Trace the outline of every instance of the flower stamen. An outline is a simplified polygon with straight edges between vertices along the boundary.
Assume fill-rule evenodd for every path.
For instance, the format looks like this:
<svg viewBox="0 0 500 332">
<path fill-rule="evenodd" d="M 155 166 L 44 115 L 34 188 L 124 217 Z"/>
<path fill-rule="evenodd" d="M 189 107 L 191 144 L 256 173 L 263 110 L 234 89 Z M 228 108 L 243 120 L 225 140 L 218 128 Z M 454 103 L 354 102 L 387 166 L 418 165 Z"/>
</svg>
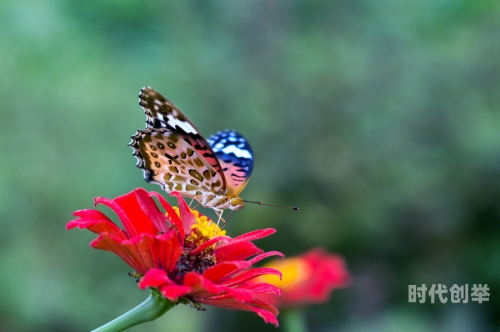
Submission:
<svg viewBox="0 0 500 332">
<path fill-rule="evenodd" d="M 195 219 L 194 223 L 191 226 L 191 232 L 185 236 L 184 247 L 183 252 L 177 263 L 176 268 L 169 275 L 169 277 L 178 282 L 182 282 L 185 274 L 190 271 L 195 271 L 202 274 L 210 267 L 216 265 L 216 259 L 214 253 L 216 242 L 203 250 L 198 252 L 194 251 L 200 246 L 216 237 L 225 236 L 226 232 L 225 230 L 221 230 L 215 223 L 206 216 L 202 215 L 196 210 L 190 209 L 190 211 Z M 180 217 L 180 212 L 179 208 L 174 206 L 173 208 Z"/>
<path fill-rule="evenodd" d="M 206 216 L 201 214 L 196 210 L 190 209 L 191 212 L 195 218 L 195 223 L 191 227 L 191 231 L 186 238 L 186 242 L 192 243 L 196 247 L 215 237 L 222 236 L 226 236 L 226 231 L 222 229 Z M 180 213 L 178 207 L 173 207 L 176 212 L 179 217 Z"/>
</svg>

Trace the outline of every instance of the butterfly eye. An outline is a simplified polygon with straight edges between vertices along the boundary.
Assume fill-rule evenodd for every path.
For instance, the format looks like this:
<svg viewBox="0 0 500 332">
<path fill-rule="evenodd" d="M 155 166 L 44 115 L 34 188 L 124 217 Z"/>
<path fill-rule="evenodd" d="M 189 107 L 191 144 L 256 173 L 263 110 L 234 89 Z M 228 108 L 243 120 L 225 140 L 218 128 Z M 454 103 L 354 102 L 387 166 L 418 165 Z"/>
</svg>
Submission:
<svg viewBox="0 0 500 332">
<path fill-rule="evenodd" d="M 230 203 L 233 207 L 236 206 L 243 204 L 244 205 L 242 200 L 238 197 L 231 199 Z"/>
</svg>

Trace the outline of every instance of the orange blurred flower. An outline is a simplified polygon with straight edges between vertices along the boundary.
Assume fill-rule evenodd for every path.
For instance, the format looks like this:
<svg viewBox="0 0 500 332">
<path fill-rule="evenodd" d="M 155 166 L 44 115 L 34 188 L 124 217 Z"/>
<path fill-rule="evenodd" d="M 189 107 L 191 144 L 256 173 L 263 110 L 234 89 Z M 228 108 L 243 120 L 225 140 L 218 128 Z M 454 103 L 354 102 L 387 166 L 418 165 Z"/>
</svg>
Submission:
<svg viewBox="0 0 500 332">
<path fill-rule="evenodd" d="M 279 308 L 290 307 L 295 307 L 315 303 L 323 303 L 327 301 L 334 289 L 346 287 L 351 283 L 351 276 L 345 266 L 345 262 L 341 256 L 332 254 L 327 252 L 321 248 L 315 248 L 299 256 L 291 258 L 273 260 L 265 266 L 281 271 L 282 275 L 282 280 L 277 276 L 271 275 L 267 275 L 259 277 L 259 281 L 269 283 L 281 288 L 283 292 L 280 298 L 269 294 L 262 294 L 258 297 Z"/>
</svg>

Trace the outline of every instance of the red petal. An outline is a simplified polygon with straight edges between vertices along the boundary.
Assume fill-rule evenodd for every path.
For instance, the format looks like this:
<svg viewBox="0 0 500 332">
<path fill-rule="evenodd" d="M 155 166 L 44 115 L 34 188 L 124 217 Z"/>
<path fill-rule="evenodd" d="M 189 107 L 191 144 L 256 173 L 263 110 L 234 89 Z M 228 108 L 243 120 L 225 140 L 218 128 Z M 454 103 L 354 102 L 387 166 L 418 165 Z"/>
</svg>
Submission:
<svg viewBox="0 0 500 332">
<path fill-rule="evenodd" d="M 249 302 L 253 299 L 253 295 L 254 293 L 250 290 L 242 288 L 236 288 L 226 287 L 225 290 L 229 294 L 239 302 Z"/>
<path fill-rule="evenodd" d="M 244 261 L 232 261 L 230 262 L 222 262 L 215 265 L 207 269 L 203 274 L 204 277 L 214 282 L 219 282 L 223 278 L 231 275 L 242 270 L 247 268 L 251 266 L 251 263 Z"/>
<path fill-rule="evenodd" d="M 351 277 L 345 266 L 345 263 L 342 257 L 327 252 L 321 248 L 317 248 L 305 253 L 302 257 L 309 265 L 312 272 L 311 276 L 303 286 L 301 291 L 308 287 L 307 292 L 310 301 L 321 303 L 327 301 L 332 291 L 337 288 L 345 287 L 349 284 Z"/>
<path fill-rule="evenodd" d="M 135 191 L 138 203 L 142 210 L 150 219 L 153 224 L 159 232 L 164 232 L 168 231 L 168 227 L 166 221 L 166 217 L 158 208 L 154 200 L 149 196 L 147 191 L 141 188 L 137 188 Z"/>
<path fill-rule="evenodd" d="M 242 242 L 252 241 L 266 237 L 276 232 L 276 230 L 271 228 L 266 228 L 268 229 L 257 230 L 249 232 L 233 238 L 233 240 L 230 244 Z"/>
<path fill-rule="evenodd" d="M 226 261 L 243 260 L 249 257 L 253 256 L 257 254 L 263 253 L 263 251 L 250 242 L 240 242 L 242 243 L 237 243 L 225 245 L 221 248 L 216 248 L 215 253 L 216 258 L 218 262 Z"/>
<path fill-rule="evenodd" d="M 167 274 L 164 270 L 153 268 L 148 271 L 141 279 L 140 283 L 138 284 L 139 288 L 144 289 L 148 287 L 153 287 L 155 288 L 165 284 L 169 285 L 174 283 L 175 282 L 171 281 Z"/>
<path fill-rule="evenodd" d="M 160 263 L 160 267 L 168 271 L 172 271 L 175 267 L 179 259 L 182 254 L 183 250 L 182 244 L 178 233 L 174 229 L 168 233 L 162 235 L 158 237 L 160 241 L 159 253 L 158 254 L 158 259 Z"/>
<path fill-rule="evenodd" d="M 272 256 L 279 256 L 283 258 L 284 256 L 285 255 L 280 252 L 276 251 L 271 251 L 259 255 L 249 260 L 249 262 L 253 265 L 266 258 Z"/>
<path fill-rule="evenodd" d="M 248 302 L 252 300 L 254 293 L 250 290 L 243 287 L 239 288 L 231 287 L 226 287 L 217 285 L 200 275 L 194 272 L 186 274 L 184 282 L 184 286 L 190 286 L 192 289 L 190 297 L 196 300 L 200 298 L 204 298 L 211 297 L 224 293 L 234 298 L 239 302 Z"/>
<path fill-rule="evenodd" d="M 170 271 L 174 268 L 182 252 L 182 248 L 176 231 L 172 231 L 157 237 L 148 234 L 144 234 L 127 240 L 123 240 L 105 233 L 91 243 L 92 247 L 113 252 L 121 258 L 136 271 L 143 274 L 153 268 L 161 268 Z"/>
<path fill-rule="evenodd" d="M 169 220 L 175 225 L 179 232 L 182 240 L 183 242 L 185 230 L 184 229 L 181 221 L 179 217 L 175 211 L 171 206 L 165 199 L 164 197 L 159 194 L 155 192 L 151 192 L 149 193 L 152 197 L 156 197 L 165 210 L 166 210 Z"/>
<path fill-rule="evenodd" d="M 142 235 L 126 241 L 122 241 L 122 245 L 127 248 L 132 252 L 133 250 L 137 255 L 135 260 L 140 261 L 143 268 L 136 271 L 144 274 L 148 270 L 152 268 L 159 268 L 157 259 L 159 252 L 159 242 L 156 238 L 151 235 L 147 234 L 142 234 Z"/>
<path fill-rule="evenodd" d="M 312 303 L 324 303 L 330 298 L 331 292 L 335 289 L 348 286 L 351 279 L 350 274 L 345 266 L 344 260 L 338 255 L 331 254 L 320 248 L 317 248 L 297 257 L 308 265 L 305 272 L 307 274 L 302 282 L 286 288 L 280 298 L 268 299 L 269 301 L 273 300 L 278 306 L 284 307 L 297 306 Z"/>
<path fill-rule="evenodd" d="M 230 309 L 238 309 L 243 308 L 247 305 L 255 306 L 259 308 L 263 309 L 277 315 L 279 312 L 274 306 L 259 299 L 254 299 L 247 303 L 242 303 L 238 302 L 232 297 L 228 294 L 224 294 L 222 295 L 217 295 L 210 297 L 202 299 L 197 299 L 198 302 L 203 303 L 208 303 L 208 301 L 216 301 L 222 304 L 234 306 L 235 307 Z M 245 310 L 247 309 L 242 309 Z"/>
<path fill-rule="evenodd" d="M 171 301 L 176 301 L 179 297 L 183 296 L 191 291 L 191 288 L 186 286 L 174 285 L 166 285 L 166 286 L 159 287 L 162 294 L 162 295 Z"/>
<path fill-rule="evenodd" d="M 124 240 L 113 236 L 106 233 L 104 233 L 94 240 L 90 244 L 92 248 L 113 252 L 123 260 L 130 266 L 135 270 L 141 273 L 145 273 L 148 268 L 144 263 L 140 254 L 135 246 L 129 246 L 123 245 Z"/>
<path fill-rule="evenodd" d="M 192 288 L 192 297 L 206 296 L 223 292 L 223 287 L 221 287 L 212 282 L 208 279 L 197 273 L 193 272 L 188 272 L 184 277 L 184 285 Z"/>
<path fill-rule="evenodd" d="M 105 215 L 99 211 L 95 210 L 78 210 L 72 214 L 80 218 L 68 222 L 67 227 L 68 230 L 78 226 L 81 229 L 86 228 L 95 233 L 99 234 L 104 233 L 108 233 L 113 235 L 124 239 L 128 236 Z"/>
<path fill-rule="evenodd" d="M 118 197 L 113 200 L 101 197 L 94 198 L 95 205 L 102 204 L 112 209 L 118 216 L 123 225 L 123 226 L 129 237 L 133 237 L 139 234 L 144 233 L 156 234 L 157 231 L 148 216 L 144 213 L 140 207 L 136 197 L 135 190 L 125 195 Z"/>
<path fill-rule="evenodd" d="M 250 289 L 255 293 L 265 293 L 272 294 L 276 296 L 280 296 L 282 294 L 282 290 L 279 288 L 273 285 L 266 283 L 251 283 L 244 286 L 248 289 Z"/>
<path fill-rule="evenodd" d="M 223 243 L 231 240 L 231 238 L 227 236 L 217 236 L 219 237 L 215 237 L 205 242 L 197 248 L 194 250 L 189 252 L 189 254 L 194 255 L 195 255 L 201 252 L 211 246 L 219 242 Z"/>
<path fill-rule="evenodd" d="M 256 268 L 245 272 L 241 274 L 234 278 L 233 278 L 222 284 L 224 286 L 231 286 L 239 284 L 255 278 L 262 275 L 270 274 L 279 276 L 281 279 L 282 275 L 279 270 L 272 268 Z"/>
<path fill-rule="evenodd" d="M 191 226 L 195 223 L 195 219 L 189 208 L 182 197 L 179 193 L 174 191 L 170 195 L 177 198 L 180 212 L 180 217 L 184 230 L 188 235 L 191 231 Z"/>
<path fill-rule="evenodd" d="M 276 328 L 279 327 L 279 323 L 276 316 L 278 314 L 274 314 L 264 309 L 259 308 L 255 307 L 252 306 L 251 309 L 253 311 L 262 318 L 264 319 L 265 323 L 269 323 L 273 324 Z"/>
<path fill-rule="evenodd" d="M 273 324 L 278 328 L 278 322 L 276 317 L 279 312 L 276 308 L 263 302 L 256 300 L 254 300 L 248 304 L 248 303 L 237 302 L 234 298 L 224 296 L 205 299 L 198 299 L 197 301 L 205 304 L 227 309 L 242 310 L 248 311 L 252 311 L 258 314 L 267 323 Z"/>
</svg>

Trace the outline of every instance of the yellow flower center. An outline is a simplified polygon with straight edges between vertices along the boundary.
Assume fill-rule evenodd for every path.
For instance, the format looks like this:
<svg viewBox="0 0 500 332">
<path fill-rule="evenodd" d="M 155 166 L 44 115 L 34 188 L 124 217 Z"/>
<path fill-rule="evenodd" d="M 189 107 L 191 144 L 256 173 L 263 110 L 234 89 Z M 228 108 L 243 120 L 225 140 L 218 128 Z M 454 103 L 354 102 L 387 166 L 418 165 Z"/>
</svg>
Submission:
<svg viewBox="0 0 500 332">
<path fill-rule="evenodd" d="M 193 244 L 199 245 L 215 237 L 220 236 L 226 236 L 226 231 L 217 226 L 212 220 L 205 216 L 200 214 L 197 210 L 189 209 L 195 218 L 195 223 L 191 227 L 191 232 L 186 238 L 186 242 L 195 243 Z M 176 212 L 179 217 L 180 213 L 178 207 L 173 207 Z"/>
<path fill-rule="evenodd" d="M 303 259 L 299 258 L 290 258 L 279 261 L 278 260 L 271 262 L 265 266 L 279 270 L 282 274 L 282 280 L 280 280 L 279 276 L 273 275 L 265 275 L 260 278 L 260 281 L 272 284 L 279 287 L 284 290 L 302 282 L 309 276 L 311 272 L 309 266 Z"/>
<path fill-rule="evenodd" d="M 175 269 L 169 273 L 169 277 L 177 283 L 181 284 L 183 283 L 184 275 L 189 272 L 194 272 L 202 274 L 209 268 L 216 264 L 216 258 L 214 254 L 216 243 L 205 248 L 200 252 L 192 253 L 198 248 L 206 242 L 218 236 L 223 236 L 227 233 L 222 230 L 206 216 L 202 216 L 198 211 L 190 209 L 191 212 L 195 219 L 190 231 L 186 230 L 183 252 L 177 261 Z M 180 212 L 177 207 L 173 207 L 173 208 L 180 218 Z"/>
</svg>

